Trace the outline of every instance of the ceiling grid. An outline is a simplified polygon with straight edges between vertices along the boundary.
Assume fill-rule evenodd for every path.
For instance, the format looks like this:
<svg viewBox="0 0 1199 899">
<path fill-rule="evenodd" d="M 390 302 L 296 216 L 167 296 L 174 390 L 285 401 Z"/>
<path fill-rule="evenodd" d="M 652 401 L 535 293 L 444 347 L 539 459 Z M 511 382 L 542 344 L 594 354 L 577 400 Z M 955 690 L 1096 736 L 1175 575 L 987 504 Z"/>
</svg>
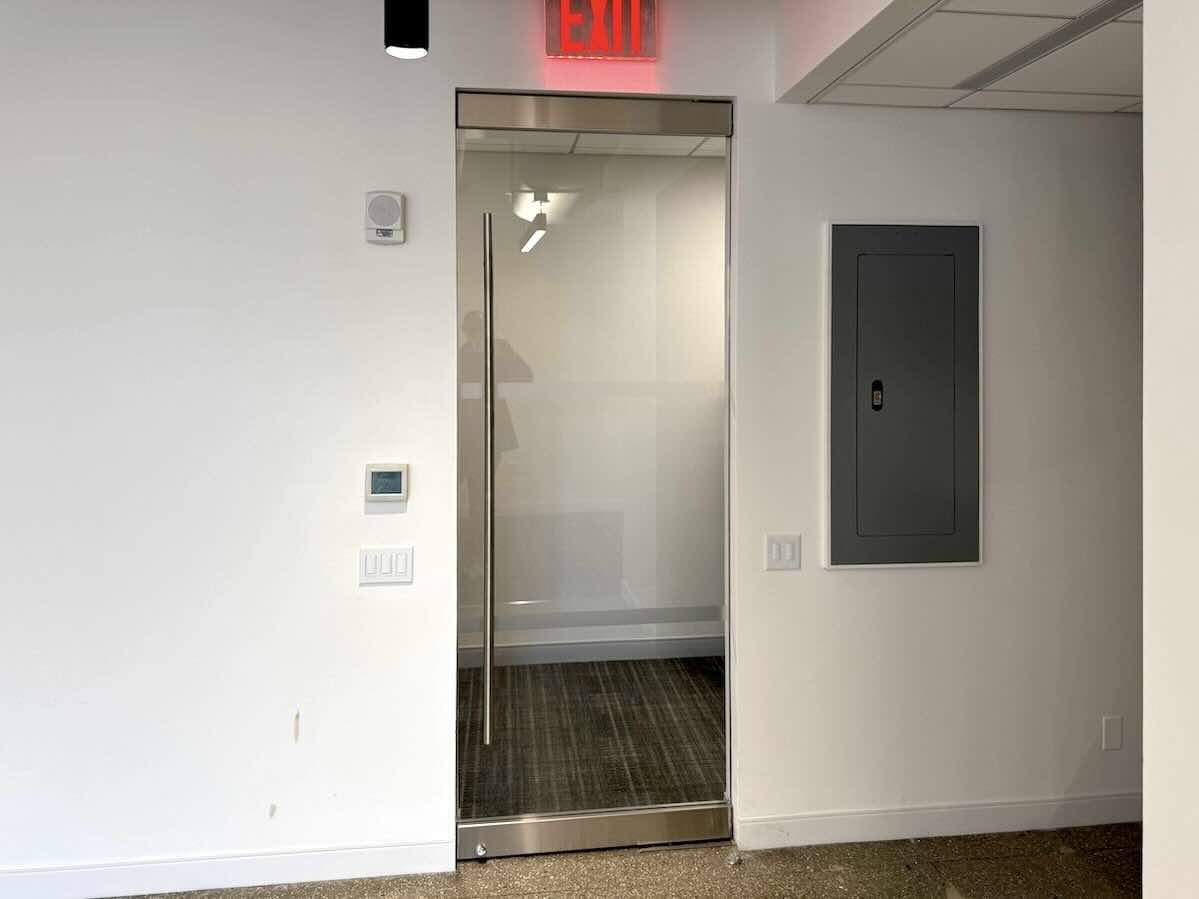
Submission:
<svg viewBox="0 0 1199 899">
<path fill-rule="evenodd" d="M 1102 113 L 1140 113 L 1142 96 L 1141 60 L 1143 7 L 1135 0 L 944 0 L 918 16 L 813 98 L 815 103 L 985 109 L 1010 109 Z"/>
</svg>

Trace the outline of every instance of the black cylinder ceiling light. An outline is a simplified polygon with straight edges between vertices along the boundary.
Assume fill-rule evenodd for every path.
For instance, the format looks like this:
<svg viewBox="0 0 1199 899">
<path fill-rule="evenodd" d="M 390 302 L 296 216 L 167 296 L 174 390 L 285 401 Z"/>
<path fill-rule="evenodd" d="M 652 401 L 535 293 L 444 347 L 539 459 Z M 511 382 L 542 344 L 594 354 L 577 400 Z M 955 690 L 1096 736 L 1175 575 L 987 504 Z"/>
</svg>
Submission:
<svg viewBox="0 0 1199 899">
<path fill-rule="evenodd" d="M 384 0 L 384 23 L 386 52 L 395 57 L 403 59 L 418 59 L 427 55 L 429 47 L 429 0 Z"/>
</svg>

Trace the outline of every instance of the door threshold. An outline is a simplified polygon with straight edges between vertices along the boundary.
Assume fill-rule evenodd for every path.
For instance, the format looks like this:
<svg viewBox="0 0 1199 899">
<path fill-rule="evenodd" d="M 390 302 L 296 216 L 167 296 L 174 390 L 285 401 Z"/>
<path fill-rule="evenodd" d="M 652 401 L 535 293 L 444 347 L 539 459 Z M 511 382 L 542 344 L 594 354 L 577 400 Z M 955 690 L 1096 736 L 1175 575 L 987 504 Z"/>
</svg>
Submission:
<svg viewBox="0 0 1199 899">
<path fill-rule="evenodd" d="M 457 859 L 462 860 L 611 848 L 634 847 L 730 839 L 732 815 L 729 802 L 720 801 L 605 811 L 466 820 L 457 824 Z"/>
</svg>

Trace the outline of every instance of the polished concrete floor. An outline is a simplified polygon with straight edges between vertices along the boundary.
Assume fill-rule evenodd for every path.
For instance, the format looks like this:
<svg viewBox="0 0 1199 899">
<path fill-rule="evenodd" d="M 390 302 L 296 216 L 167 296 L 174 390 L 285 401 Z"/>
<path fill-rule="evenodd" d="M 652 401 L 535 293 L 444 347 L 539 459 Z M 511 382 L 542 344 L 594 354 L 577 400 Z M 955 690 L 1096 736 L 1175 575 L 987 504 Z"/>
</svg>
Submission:
<svg viewBox="0 0 1199 899">
<path fill-rule="evenodd" d="M 461 863 L 456 873 L 184 894 L 189 899 L 399 899 L 403 897 L 630 897 L 801 897 L 811 899 L 1111 899 L 1140 896 L 1141 834 L 1139 825 L 1125 824 L 1090 828 L 741 852 L 726 844 L 659 850 L 624 850 Z"/>
</svg>

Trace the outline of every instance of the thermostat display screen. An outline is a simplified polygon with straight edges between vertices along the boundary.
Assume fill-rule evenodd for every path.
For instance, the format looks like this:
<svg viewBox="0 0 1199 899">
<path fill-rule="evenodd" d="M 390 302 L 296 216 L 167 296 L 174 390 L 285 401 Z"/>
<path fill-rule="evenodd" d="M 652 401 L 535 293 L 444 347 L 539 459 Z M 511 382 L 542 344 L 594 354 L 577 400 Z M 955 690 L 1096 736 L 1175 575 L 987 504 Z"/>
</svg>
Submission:
<svg viewBox="0 0 1199 899">
<path fill-rule="evenodd" d="M 409 499 L 408 464 L 371 464 L 366 467 L 365 492 L 367 501 L 404 503 Z"/>
<path fill-rule="evenodd" d="M 394 495 L 402 495 L 404 491 L 404 474 L 402 470 L 394 471 L 374 471 L 370 473 L 370 493 L 375 496 Z"/>
</svg>

